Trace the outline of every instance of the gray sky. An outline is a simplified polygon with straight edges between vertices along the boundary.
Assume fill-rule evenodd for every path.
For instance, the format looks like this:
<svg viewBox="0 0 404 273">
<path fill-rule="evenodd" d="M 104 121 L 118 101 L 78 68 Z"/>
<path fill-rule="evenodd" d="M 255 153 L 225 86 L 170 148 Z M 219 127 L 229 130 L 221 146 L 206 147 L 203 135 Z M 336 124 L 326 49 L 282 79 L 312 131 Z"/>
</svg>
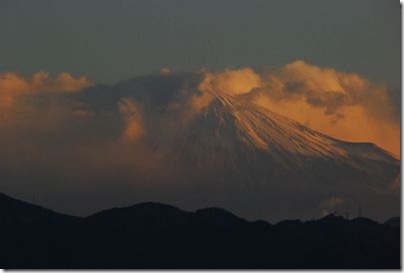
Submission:
<svg viewBox="0 0 404 273">
<path fill-rule="evenodd" d="M 133 76 L 154 73 L 162 67 L 169 67 L 181 71 L 198 69 L 202 67 L 213 69 L 249 66 L 254 68 L 277 67 L 297 59 L 321 66 L 328 66 L 344 71 L 360 73 L 374 81 L 387 83 L 392 89 L 400 89 L 400 32 L 400 3 L 396 0 L 303 0 L 220 0 L 190 1 L 184 0 L 102 1 L 98 0 L 66 1 L 40 0 L 36 1 L 0 0 L 0 32 L 2 36 L 0 47 L 0 71 L 13 71 L 29 74 L 42 69 L 56 74 L 65 70 L 75 75 L 84 74 L 96 82 L 107 83 L 117 82 Z"/>
</svg>

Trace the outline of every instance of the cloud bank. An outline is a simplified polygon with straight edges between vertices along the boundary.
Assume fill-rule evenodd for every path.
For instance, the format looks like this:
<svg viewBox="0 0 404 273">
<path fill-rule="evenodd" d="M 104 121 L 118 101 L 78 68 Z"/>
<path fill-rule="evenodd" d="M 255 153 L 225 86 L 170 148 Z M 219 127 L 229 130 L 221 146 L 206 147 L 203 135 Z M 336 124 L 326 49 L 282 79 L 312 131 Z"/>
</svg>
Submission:
<svg viewBox="0 0 404 273">
<path fill-rule="evenodd" d="M 11 115 L 15 114 L 16 109 L 19 105 L 19 100 L 26 96 L 35 96 L 43 94 L 56 93 L 66 93 L 75 92 L 92 85 L 91 81 L 85 77 L 75 78 L 70 74 L 65 72 L 60 74 L 53 78 L 47 73 L 42 71 L 32 75 L 30 78 L 11 72 L 0 73 L 0 122 L 12 117 Z M 28 105 L 24 104 L 23 107 L 31 107 Z"/>
<path fill-rule="evenodd" d="M 66 72 L 53 77 L 41 71 L 29 77 L 9 72 L 0 74 L 0 142 L 3 148 L 0 157 L 0 179 L 5 182 L 0 185 L 0 192 L 19 193 L 15 196 L 29 201 L 34 191 L 39 197 L 47 196 L 43 205 L 59 208 L 63 211 L 82 215 L 101 208 L 135 202 L 155 200 L 155 188 L 160 190 L 159 201 L 173 202 L 183 189 L 188 189 L 194 193 L 188 202 L 203 207 L 205 198 L 195 189 L 190 189 L 189 180 L 178 181 L 178 172 L 184 171 L 174 162 L 165 162 L 162 157 L 165 142 L 174 143 L 178 135 L 205 129 L 188 127 L 212 101 L 217 93 L 226 92 L 241 101 L 246 100 L 298 121 L 318 131 L 343 140 L 358 142 L 372 142 L 398 156 L 400 147 L 399 109 L 394 108 L 388 88 L 382 84 L 374 83 L 359 74 L 338 71 L 332 68 L 322 68 L 300 60 L 278 68 L 259 71 L 249 68 L 233 69 L 229 68 L 223 71 L 202 70 L 194 73 L 178 73 L 165 69 L 155 75 L 138 77 L 113 85 L 98 85 L 83 77 L 76 78 Z M 77 205 L 73 210 L 68 203 L 64 198 L 76 200 Z M 324 205 L 330 207 L 341 203 L 333 200 Z M 88 195 L 98 196 L 89 206 Z M 217 196 L 217 200 L 226 200 L 231 197 Z M 262 202 L 269 199 L 263 195 Z M 209 196 L 216 198 L 213 191 Z"/>
<path fill-rule="evenodd" d="M 122 133 L 126 139 L 139 139 L 144 135 L 146 126 L 143 119 L 150 120 L 148 116 L 152 116 L 157 107 L 189 113 L 189 108 L 197 113 L 209 104 L 217 92 L 225 91 L 260 105 L 280 114 L 294 119 L 311 128 L 339 139 L 355 142 L 373 142 L 399 157 L 400 139 L 399 109 L 394 108 L 388 89 L 382 84 L 373 83 L 359 74 L 342 72 L 331 68 L 322 68 L 299 60 L 282 67 L 258 72 L 251 68 L 229 69 L 222 71 L 205 71 L 186 75 L 171 74 L 164 68 L 164 73 L 154 76 L 152 81 L 143 83 L 139 80 L 135 89 L 125 93 L 114 102 L 113 111 L 120 113 L 127 126 Z M 93 85 L 85 76 L 76 78 L 68 73 L 62 73 L 52 78 L 48 73 L 42 71 L 27 77 L 12 72 L 0 73 L 0 122 L 10 121 L 18 124 L 17 114 L 39 112 L 45 109 L 55 111 L 66 108 L 66 102 L 57 101 L 56 97 L 77 92 Z M 90 108 L 97 108 L 100 103 L 94 95 L 93 100 L 86 102 L 89 107 L 85 109 L 84 104 L 79 99 L 71 102 L 68 114 L 87 119 L 96 113 Z M 51 105 L 35 99 L 45 95 L 53 95 L 54 99 Z M 142 113 L 142 103 L 148 108 Z"/>
</svg>

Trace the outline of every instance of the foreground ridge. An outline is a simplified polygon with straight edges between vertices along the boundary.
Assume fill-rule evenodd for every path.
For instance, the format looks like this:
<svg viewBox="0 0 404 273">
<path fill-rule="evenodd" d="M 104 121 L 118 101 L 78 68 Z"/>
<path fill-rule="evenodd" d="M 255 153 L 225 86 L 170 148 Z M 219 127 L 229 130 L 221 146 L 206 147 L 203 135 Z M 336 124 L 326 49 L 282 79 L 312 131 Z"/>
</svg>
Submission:
<svg viewBox="0 0 404 273">
<path fill-rule="evenodd" d="M 243 269 L 287 269 L 300 268 L 304 269 L 371 268 L 400 268 L 400 230 L 397 219 L 381 224 L 366 218 L 345 219 L 340 216 L 330 214 L 320 219 L 303 222 L 299 220 L 286 220 L 273 225 L 265 221 L 247 221 L 225 210 L 218 208 L 208 208 L 190 212 L 168 205 L 157 203 L 144 203 L 122 208 L 115 208 L 97 213 L 85 218 L 74 217 L 61 214 L 0 194 L 0 222 L 2 247 L 0 251 L 0 267 L 8 269 L 72 269 L 76 268 L 91 269 L 140 269 L 212 269 L 216 268 Z"/>
</svg>

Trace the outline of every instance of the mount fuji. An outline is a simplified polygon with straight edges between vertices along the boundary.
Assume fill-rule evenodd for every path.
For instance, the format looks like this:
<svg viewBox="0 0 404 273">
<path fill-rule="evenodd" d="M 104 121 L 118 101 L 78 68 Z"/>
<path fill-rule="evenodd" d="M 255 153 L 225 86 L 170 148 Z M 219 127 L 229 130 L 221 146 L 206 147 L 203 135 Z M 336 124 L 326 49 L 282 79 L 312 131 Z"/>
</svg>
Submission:
<svg viewBox="0 0 404 273">
<path fill-rule="evenodd" d="M 123 97 L 129 97 L 144 107 L 144 124 L 146 133 L 141 143 L 161 157 L 160 164 L 170 169 L 176 175 L 164 177 L 160 193 L 149 197 L 156 201 L 167 202 L 191 209 L 206 206 L 218 206 L 235 212 L 243 217 L 251 219 L 261 218 L 275 220 L 290 218 L 309 218 L 318 217 L 329 212 L 356 215 L 359 207 L 366 216 L 383 220 L 400 212 L 400 196 L 398 188 L 400 177 L 400 161 L 395 156 L 371 143 L 357 143 L 342 141 L 318 132 L 297 122 L 258 105 L 226 90 L 217 90 L 209 94 L 211 100 L 203 108 L 185 121 L 180 118 L 181 111 L 167 110 L 166 104 L 176 99 L 185 105 L 185 101 L 178 100 L 178 93 L 161 98 L 161 91 L 158 85 L 146 91 L 141 85 L 156 79 L 131 80 L 118 86 L 96 87 L 80 94 L 83 101 L 96 94 L 99 100 L 115 104 Z M 171 83 L 173 89 L 180 89 Z"/>
</svg>

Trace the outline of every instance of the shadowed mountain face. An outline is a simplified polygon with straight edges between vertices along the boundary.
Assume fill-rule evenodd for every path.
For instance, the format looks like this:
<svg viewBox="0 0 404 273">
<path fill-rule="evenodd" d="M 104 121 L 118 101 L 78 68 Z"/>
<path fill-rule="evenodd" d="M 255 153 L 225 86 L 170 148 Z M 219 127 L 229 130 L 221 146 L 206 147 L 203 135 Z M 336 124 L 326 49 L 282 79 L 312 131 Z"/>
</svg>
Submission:
<svg viewBox="0 0 404 273">
<path fill-rule="evenodd" d="M 367 268 L 400 268 L 400 228 L 380 223 L 365 218 L 357 218 L 350 221 L 339 216 L 329 215 L 321 219 L 303 222 L 299 220 L 282 221 L 275 225 L 262 221 L 249 222 L 219 208 L 208 208 L 192 212 L 184 211 L 172 206 L 156 203 L 144 203 L 128 207 L 106 210 L 85 218 L 70 217 L 33 205 L 0 194 L 0 222 L 2 247 L 0 251 L 0 267 L 10 269 L 70 269 L 74 268 L 93 269 L 106 269 L 110 268 L 133 269 L 137 268 L 152 269 L 164 268 L 171 269 L 242 269 L 291 269 L 295 268 L 308 269 Z"/>
<path fill-rule="evenodd" d="M 400 214 L 400 196 L 399 187 L 400 163 L 398 159 L 372 143 L 352 143 L 338 140 L 313 130 L 297 122 L 258 105 L 244 96 L 217 89 L 202 93 L 188 88 L 198 82 L 197 76 L 186 76 L 187 82 L 178 75 L 167 77 L 139 77 L 114 86 L 97 86 L 74 95 L 76 100 L 89 104 L 96 98 L 103 102 L 96 111 L 112 111 L 125 97 L 143 110 L 134 111 L 142 121 L 142 136 L 133 140 L 135 148 L 125 149 L 135 155 L 143 148 L 151 158 L 159 159 L 142 169 L 133 184 L 142 200 L 153 200 L 180 205 L 185 208 L 192 209 L 212 205 L 228 209 L 248 219 L 262 218 L 277 221 L 285 218 L 300 218 L 307 219 L 337 210 L 342 213 L 357 211 L 358 205 L 362 203 L 366 216 L 381 220 L 386 216 Z M 197 111 L 189 105 L 205 96 L 210 97 Z M 133 127 L 129 126 L 123 129 L 137 128 L 135 121 Z M 133 161 L 132 169 L 136 169 L 136 160 Z"/>
</svg>

